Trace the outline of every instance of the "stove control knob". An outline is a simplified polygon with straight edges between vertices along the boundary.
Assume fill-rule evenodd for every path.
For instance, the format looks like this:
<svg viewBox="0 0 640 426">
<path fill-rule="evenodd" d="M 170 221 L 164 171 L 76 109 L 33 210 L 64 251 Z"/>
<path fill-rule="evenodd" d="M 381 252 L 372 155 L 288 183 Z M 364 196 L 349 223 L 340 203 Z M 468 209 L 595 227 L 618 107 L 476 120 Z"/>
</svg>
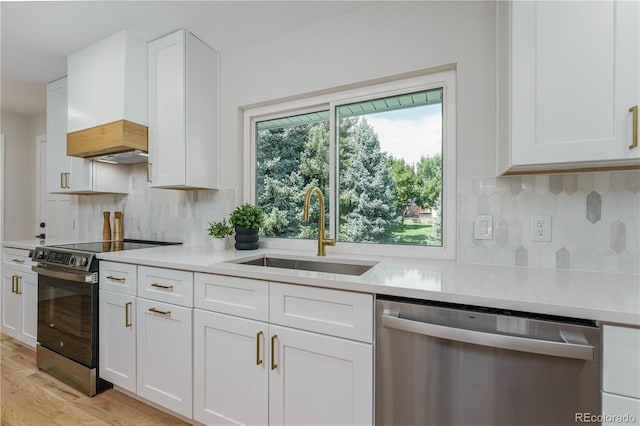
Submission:
<svg viewBox="0 0 640 426">
<path fill-rule="evenodd" d="M 69 262 L 70 265 L 73 266 L 76 264 L 76 258 L 75 256 L 71 256 Z"/>
<path fill-rule="evenodd" d="M 86 266 L 87 264 L 87 258 L 85 257 L 77 257 L 76 260 L 76 265 L 79 266 Z"/>
</svg>

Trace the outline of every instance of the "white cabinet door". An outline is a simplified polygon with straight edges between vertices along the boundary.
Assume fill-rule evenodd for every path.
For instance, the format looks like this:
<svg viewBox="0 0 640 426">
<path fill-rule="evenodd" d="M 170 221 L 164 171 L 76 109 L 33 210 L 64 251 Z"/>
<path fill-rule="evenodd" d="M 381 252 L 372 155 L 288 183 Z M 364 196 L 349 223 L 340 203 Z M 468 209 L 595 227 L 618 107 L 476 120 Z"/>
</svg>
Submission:
<svg viewBox="0 0 640 426">
<path fill-rule="evenodd" d="M 37 336 L 37 275 L 4 267 L 2 275 L 2 332 L 31 347 L 35 348 Z"/>
<path fill-rule="evenodd" d="M 47 85 L 47 157 L 48 167 L 47 174 L 48 192 L 54 193 L 67 192 L 71 189 L 67 181 L 69 175 L 72 171 L 72 164 L 73 158 L 66 155 L 67 113 L 67 77 L 53 82 Z M 79 158 L 76 162 L 84 163 L 86 161 Z M 73 164 L 77 169 L 79 165 Z"/>
<path fill-rule="evenodd" d="M 21 333 L 20 327 L 22 312 L 22 303 L 20 295 L 16 291 L 16 278 L 19 274 L 15 270 L 4 267 L 2 275 L 2 332 L 18 339 Z"/>
<path fill-rule="evenodd" d="M 270 329 L 270 344 L 274 344 L 274 358 L 270 361 L 269 396 L 269 423 L 280 425 L 302 425 L 306 424 L 323 425 L 373 425 L 373 354 L 371 345 L 272 325 Z"/>
<path fill-rule="evenodd" d="M 135 296 L 117 293 L 110 291 L 100 290 L 99 298 L 100 302 L 99 311 L 99 376 L 104 379 L 131 392 L 136 393 L 136 333 Z"/>
<path fill-rule="evenodd" d="M 602 389 L 606 392 L 627 396 L 640 399 L 640 329 L 628 327 L 622 327 L 610 325 L 604 325 L 602 329 L 603 358 L 602 361 Z"/>
<path fill-rule="evenodd" d="M 632 142 L 632 113 L 629 109 L 640 104 L 640 3 L 623 1 L 597 2 L 582 2 L 512 1 L 511 5 L 511 44 L 509 52 L 511 59 L 511 102 L 510 167 L 525 170 L 533 166 L 548 165 L 550 170 L 559 163 L 569 167 L 582 167 L 605 162 L 610 166 L 640 165 L 640 148 L 629 149 Z"/>
<path fill-rule="evenodd" d="M 194 419 L 209 425 L 229 424 L 244 425 L 267 425 L 269 420 L 268 402 L 269 374 L 268 324 L 261 322 L 195 309 L 194 317 Z"/>
<path fill-rule="evenodd" d="M 149 161 L 151 169 L 151 187 L 216 188 L 218 179 L 218 146 L 219 140 L 218 117 L 218 82 L 219 76 L 218 53 L 184 29 L 148 43 L 149 89 Z"/>
<path fill-rule="evenodd" d="M 137 331 L 137 391 L 138 395 L 186 417 L 192 418 L 192 313 L 193 309 L 137 297 Z"/>
<path fill-rule="evenodd" d="M 101 163 L 76 157 L 66 156 L 68 111 L 67 100 L 67 77 L 47 84 L 47 135 L 48 191 L 52 193 L 89 193 L 94 192 L 117 193 L 128 193 L 129 180 L 127 167 Z"/>
<path fill-rule="evenodd" d="M 31 347 L 35 348 L 37 341 L 37 307 L 38 297 L 37 274 L 29 273 L 21 273 L 18 283 L 18 290 L 22 299 L 21 331 L 18 339 Z"/>
</svg>

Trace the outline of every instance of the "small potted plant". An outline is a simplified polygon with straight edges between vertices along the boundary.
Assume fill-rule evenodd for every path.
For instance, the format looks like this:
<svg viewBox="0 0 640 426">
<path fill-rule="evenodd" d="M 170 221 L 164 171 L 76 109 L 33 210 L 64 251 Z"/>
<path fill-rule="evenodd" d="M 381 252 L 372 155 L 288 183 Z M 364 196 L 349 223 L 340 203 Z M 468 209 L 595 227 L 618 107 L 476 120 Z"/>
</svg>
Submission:
<svg viewBox="0 0 640 426">
<path fill-rule="evenodd" d="M 259 248 L 259 230 L 262 226 L 264 222 L 264 214 L 259 208 L 252 204 L 246 203 L 236 208 L 232 213 L 230 217 L 230 222 L 235 226 L 235 248 L 239 250 L 250 250 Z"/>
<path fill-rule="evenodd" d="M 228 237 L 233 234 L 233 226 L 228 222 L 225 217 L 220 221 L 210 221 L 207 229 L 208 233 L 212 238 L 214 249 L 219 250 L 223 250 L 226 248 Z"/>
</svg>

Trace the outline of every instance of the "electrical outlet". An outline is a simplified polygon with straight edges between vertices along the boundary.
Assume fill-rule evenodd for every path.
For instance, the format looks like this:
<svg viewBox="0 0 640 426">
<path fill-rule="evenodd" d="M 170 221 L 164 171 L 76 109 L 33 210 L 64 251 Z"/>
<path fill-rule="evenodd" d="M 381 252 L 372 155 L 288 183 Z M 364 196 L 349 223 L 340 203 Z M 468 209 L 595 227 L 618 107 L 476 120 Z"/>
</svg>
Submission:
<svg viewBox="0 0 640 426">
<path fill-rule="evenodd" d="M 552 240 L 552 217 L 549 215 L 534 215 L 530 217 L 530 241 L 549 242 Z"/>
</svg>

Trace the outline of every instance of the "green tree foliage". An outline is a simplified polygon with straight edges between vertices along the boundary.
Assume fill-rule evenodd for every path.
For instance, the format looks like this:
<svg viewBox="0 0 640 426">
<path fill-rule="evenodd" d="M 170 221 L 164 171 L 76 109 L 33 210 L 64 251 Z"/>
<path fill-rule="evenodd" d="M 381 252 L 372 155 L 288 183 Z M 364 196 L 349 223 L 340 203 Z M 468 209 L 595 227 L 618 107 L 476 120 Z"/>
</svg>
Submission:
<svg viewBox="0 0 640 426">
<path fill-rule="evenodd" d="M 417 176 L 412 165 L 407 164 L 404 159 L 397 159 L 392 156 L 386 157 L 386 165 L 394 182 L 391 192 L 395 200 L 395 207 L 398 216 L 403 217 L 404 213 L 414 200 L 418 199 L 419 186 Z"/>
<path fill-rule="evenodd" d="M 419 189 L 417 194 L 416 203 L 421 206 L 427 208 L 436 208 L 436 203 L 440 198 L 442 190 L 442 159 L 440 154 L 437 154 L 432 157 L 422 157 L 417 165 L 417 177 Z"/>
<path fill-rule="evenodd" d="M 305 189 L 311 185 L 318 185 L 326 195 L 328 188 L 328 124 L 324 123 L 288 126 L 258 131 L 257 168 L 257 203 L 266 214 L 263 231 L 266 236 L 272 236 L 304 238 L 317 232 L 317 216 L 306 223 L 301 219 Z"/>
<path fill-rule="evenodd" d="M 414 202 L 423 207 L 437 208 L 441 196 L 442 180 L 441 156 L 423 157 L 415 167 L 404 160 L 391 157 L 381 151 L 379 138 L 363 116 L 340 119 L 338 130 L 339 192 L 339 240 L 365 242 L 393 242 L 398 238 L 391 230 L 397 230 L 407 206 Z M 297 238 L 313 238 L 317 237 L 318 203 L 312 202 L 309 223 L 302 221 L 303 200 L 306 190 L 311 186 L 318 186 L 325 196 L 327 216 L 333 200 L 329 199 L 329 127 L 327 122 L 286 126 L 258 131 L 257 148 L 257 205 L 265 212 L 265 221 L 262 230 L 266 236 Z M 441 234 L 439 230 L 429 240 L 440 245 Z"/>
<path fill-rule="evenodd" d="M 377 242 L 386 242 L 394 240 L 391 227 L 399 222 L 392 192 L 394 184 L 385 162 L 386 154 L 381 151 L 378 136 L 363 116 L 355 121 L 349 120 L 352 125 L 346 130 L 347 135 L 346 139 L 340 141 L 339 212 L 340 212 L 339 231 L 339 240 L 344 241 Z"/>
</svg>

